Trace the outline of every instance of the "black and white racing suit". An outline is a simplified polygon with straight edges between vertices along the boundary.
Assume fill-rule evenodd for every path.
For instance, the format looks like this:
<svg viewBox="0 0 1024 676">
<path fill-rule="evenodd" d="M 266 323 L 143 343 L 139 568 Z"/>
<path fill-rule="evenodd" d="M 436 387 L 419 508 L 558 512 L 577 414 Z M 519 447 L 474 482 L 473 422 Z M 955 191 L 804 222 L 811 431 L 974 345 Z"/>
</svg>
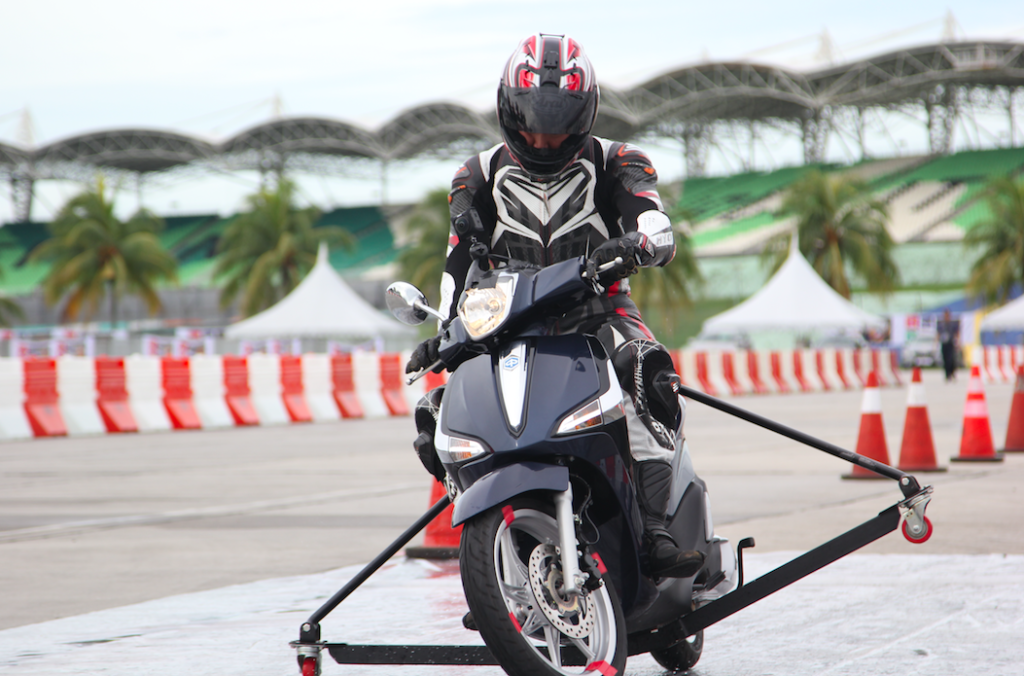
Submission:
<svg viewBox="0 0 1024 676">
<path fill-rule="evenodd" d="M 449 200 L 452 219 L 474 207 L 482 220 L 492 253 L 533 264 L 544 266 L 581 256 L 587 257 L 603 242 L 638 230 L 655 244 L 655 256 L 647 265 L 666 265 L 675 255 L 675 244 L 669 219 L 664 213 L 657 189 L 657 175 L 648 157 L 633 145 L 592 137 L 574 162 L 555 179 L 543 183 L 533 179 L 514 161 L 503 143 L 469 159 L 455 175 Z M 680 414 L 679 399 L 666 388 L 666 377 L 673 372 L 670 356 L 647 329 L 629 295 L 628 279 L 623 279 L 563 318 L 557 328 L 561 333 L 578 332 L 597 336 L 611 356 L 625 394 L 624 401 L 632 456 L 636 461 L 655 460 L 671 461 L 675 446 L 674 422 Z M 471 261 L 468 242 L 460 241 L 453 228 L 450 234 L 445 270 L 441 286 L 441 313 L 453 316 Z"/>
</svg>

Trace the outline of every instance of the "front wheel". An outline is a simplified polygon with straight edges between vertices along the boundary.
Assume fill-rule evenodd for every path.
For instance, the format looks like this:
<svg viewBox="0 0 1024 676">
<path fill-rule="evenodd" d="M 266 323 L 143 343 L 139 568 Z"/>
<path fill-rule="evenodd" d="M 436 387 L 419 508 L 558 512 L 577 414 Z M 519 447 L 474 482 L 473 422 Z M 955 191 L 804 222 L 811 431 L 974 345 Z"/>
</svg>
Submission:
<svg viewBox="0 0 1024 676">
<path fill-rule="evenodd" d="M 484 641 L 506 672 L 512 676 L 599 674 L 603 676 L 623 674 L 627 655 L 627 646 L 623 614 L 615 591 L 607 581 L 597 589 L 570 598 L 563 593 L 560 558 L 556 550 L 559 538 L 552 505 L 544 501 L 519 497 L 476 516 L 464 525 L 460 553 L 460 567 L 467 602 Z"/>
</svg>

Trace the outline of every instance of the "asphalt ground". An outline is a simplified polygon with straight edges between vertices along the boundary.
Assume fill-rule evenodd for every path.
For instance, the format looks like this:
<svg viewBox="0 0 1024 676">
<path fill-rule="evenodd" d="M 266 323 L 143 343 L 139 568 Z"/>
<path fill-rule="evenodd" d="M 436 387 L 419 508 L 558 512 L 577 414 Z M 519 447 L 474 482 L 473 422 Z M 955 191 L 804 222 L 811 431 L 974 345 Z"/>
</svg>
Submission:
<svg viewBox="0 0 1024 676">
<path fill-rule="evenodd" d="M 427 508 L 429 481 L 410 448 L 413 431 L 411 418 L 282 427 L 0 443 L 0 630 L 74 616 L 200 592 L 215 594 L 229 585 L 320 573 L 368 561 Z M 849 464 L 691 401 L 685 426 L 694 464 L 711 491 L 717 533 L 733 539 L 756 537 L 756 555 L 806 550 L 865 520 L 901 499 L 894 481 L 843 481 Z M 935 495 L 927 513 L 936 527 L 931 540 L 915 546 L 893 533 L 861 552 L 890 555 L 892 577 L 879 584 L 897 585 L 914 577 L 914 556 L 929 565 L 950 554 L 977 576 L 963 580 L 962 596 L 970 597 L 993 557 L 961 555 L 1024 554 L 1023 497 L 1024 454 L 1009 455 L 1002 463 L 949 463 L 958 450 L 967 379 L 962 371 L 956 383 L 943 383 L 938 372 L 925 372 L 925 387 L 939 464 L 949 471 L 919 475 L 921 482 L 935 485 Z M 821 394 L 732 398 L 733 403 L 845 448 L 855 447 L 862 395 L 859 391 Z M 905 388 L 882 390 L 883 413 L 891 462 L 897 463 L 906 402 Z M 1001 447 L 1010 410 L 1012 385 L 988 384 L 986 392 L 996 445 Z M 1004 565 L 1019 568 L 1021 559 L 1011 556 Z"/>
</svg>

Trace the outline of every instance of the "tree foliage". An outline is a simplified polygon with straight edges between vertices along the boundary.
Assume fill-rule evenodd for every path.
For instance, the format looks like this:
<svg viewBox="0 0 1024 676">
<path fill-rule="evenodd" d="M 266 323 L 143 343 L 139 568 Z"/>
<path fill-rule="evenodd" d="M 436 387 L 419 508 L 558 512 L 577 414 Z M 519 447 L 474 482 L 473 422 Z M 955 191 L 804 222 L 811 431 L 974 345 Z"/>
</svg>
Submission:
<svg viewBox="0 0 1024 676">
<path fill-rule="evenodd" d="M 870 187 L 862 181 L 841 175 L 814 170 L 808 172 L 786 190 L 777 217 L 795 217 L 799 250 L 823 279 L 844 298 L 850 299 L 851 290 L 846 271 L 847 265 L 865 280 L 869 291 L 891 292 L 898 282 L 899 273 L 892 256 L 893 242 L 887 230 L 888 212 L 885 204 L 873 197 Z M 773 274 L 787 258 L 792 233 L 781 233 L 768 242 L 763 254 L 766 260 L 770 261 Z"/>
<path fill-rule="evenodd" d="M 643 268 L 630 279 L 630 296 L 637 305 L 643 315 L 649 315 L 656 309 L 660 314 L 662 331 L 670 337 L 680 310 L 691 306 L 696 289 L 704 283 L 694 251 L 689 224 L 693 219 L 692 213 L 678 206 L 679 196 L 666 190 L 667 202 L 678 205 L 668 210 L 668 214 L 674 225 L 676 244 L 676 254 L 672 261 L 663 267 Z"/>
<path fill-rule="evenodd" d="M 222 307 L 228 307 L 238 296 L 241 315 L 248 317 L 276 304 L 297 286 L 315 263 L 319 242 L 352 248 L 355 239 L 344 229 L 336 226 L 313 228 L 321 213 L 316 207 L 297 208 L 294 203 L 295 185 L 287 179 L 281 177 L 273 188 L 265 186 L 247 198 L 248 208 L 228 225 L 218 244 L 217 250 L 219 257 L 213 273 L 215 279 L 224 279 L 220 299 Z"/>
<path fill-rule="evenodd" d="M 973 266 L 967 287 L 970 293 L 983 296 L 990 301 L 1006 302 L 1014 285 L 1024 282 L 1024 179 L 1015 179 L 1008 177 L 999 177 L 989 183 L 984 193 L 990 216 L 976 225 L 964 237 L 965 248 L 978 248 L 980 254 Z"/>
<path fill-rule="evenodd" d="M 429 192 L 418 205 L 406 224 L 413 244 L 399 255 L 398 261 L 402 278 L 421 289 L 427 297 L 433 307 L 437 307 L 439 302 L 440 284 L 446 261 L 446 254 L 450 229 L 450 216 L 447 189 L 439 189 Z"/>
<path fill-rule="evenodd" d="M 0 296 L 0 326 L 7 327 L 12 326 L 14 319 L 25 319 L 24 311 L 15 299 L 4 296 Z"/>
<path fill-rule="evenodd" d="M 30 260 L 50 262 L 52 267 L 43 281 L 44 300 L 53 306 L 66 296 L 65 318 L 91 317 L 96 314 L 103 299 L 109 297 L 111 322 L 117 322 L 117 301 L 126 294 L 140 295 L 151 313 L 156 313 L 161 307 L 155 284 L 160 280 L 176 281 L 177 262 L 159 241 L 157 234 L 164 226 L 163 220 L 143 208 L 125 222 L 115 216 L 113 194 L 108 196 L 104 180 L 100 176 L 94 186 L 69 200 L 50 225 L 51 237 L 42 243 L 32 252 Z"/>
</svg>

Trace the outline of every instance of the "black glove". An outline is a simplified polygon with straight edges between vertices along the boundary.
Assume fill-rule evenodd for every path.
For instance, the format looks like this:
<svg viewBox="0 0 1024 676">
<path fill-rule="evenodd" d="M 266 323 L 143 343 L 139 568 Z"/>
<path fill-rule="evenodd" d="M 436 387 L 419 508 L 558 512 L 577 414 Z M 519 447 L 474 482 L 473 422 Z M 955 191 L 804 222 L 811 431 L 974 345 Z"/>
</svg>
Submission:
<svg viewBox="0 0 1024 676">
<path fill-rule="evenodd" d="M 638 232 L 633 232 L 621 237 L 611 239 L 598 246 L 592 253 L 587 263 L 588 277 L 594 278 L 595 273 L 602 283 L 613 282 L 624 278 L 637 272 L 640 266 L 654 259 L 654 246 L 648 237 Z M 597 268 L 615 260 L 620 257 L 622 262 L 617 264 L 601 273 L 597 273 Z"/>
<path fill-rule="evenodd" d="M 414 350 L 405 368 L 405 373 L 412 373 L 420 371 L 431 366 L 438 360 L 439 356 L 438 348 L 441 340 L 441 336 L 437 335 L 420 343 Z"/>
</svg>

